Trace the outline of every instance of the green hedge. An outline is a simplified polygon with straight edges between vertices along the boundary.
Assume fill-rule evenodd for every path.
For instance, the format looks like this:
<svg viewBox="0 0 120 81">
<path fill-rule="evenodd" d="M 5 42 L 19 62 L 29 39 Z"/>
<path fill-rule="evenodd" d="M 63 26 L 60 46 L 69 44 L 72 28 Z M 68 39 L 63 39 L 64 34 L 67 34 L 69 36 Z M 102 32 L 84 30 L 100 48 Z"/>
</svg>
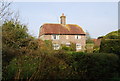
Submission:
<svg viewBox="0 0 120 81">
<path fill-rule="evenodd" d="M 10 64 L 7 69 L 7 73 L 8 73 L 5 78 L 10 79 L 18 78 L 21 79 L 28 79 L 34 81 L 33 79 L 63 79 L 78 79 L 84 81 L 110 81 L 110 80 L 114 81 L 114 79 L 118 78 L 119 80 L 119 71 L 118 73 L 119 65 L 119 58 L 118 56 L 114 54 L 96 53 L 89 53 L 91 54 L 79 52 L 74 52 L 71 54 L 66 53 L 63 51 L 56 51 L 55 53 L 50 55 L 51 54 L 36 54 L 37 52 L 35 54 L 31 55 L 27 55 L 20 57 L 22 58 L 14 59 L 14 60 L 10 62 Z"/>
<path fill-rule="evenodd" d="M 78 76 L 82 78 L 80 79 L 87 79 L 87 81 L 95 80 L 100 81 L 108 81 L 106 80 L 110 81 L 107 79 L 112 79 L 112 78 L 117 76 L 118 74 L 118 70 L 119 66 L 118 66 L 119 64 L 118 63 L 119 59 L 117 55 L 111 54 L 94 53 L 93 53 L 89 54 L 73 54 L 73 58 L 74 60 L 71 65 L 72 65 L 73 68 L 74 66 L 75 71 L 78 72 L 79 75 L 81 76 Z"/>
<path fill-rule="evenodd" d="M 100 47 L 100 52 L 109 53 L 111 53 L 120 54 L 120 39 L 102 39 Z"/>
</svg>

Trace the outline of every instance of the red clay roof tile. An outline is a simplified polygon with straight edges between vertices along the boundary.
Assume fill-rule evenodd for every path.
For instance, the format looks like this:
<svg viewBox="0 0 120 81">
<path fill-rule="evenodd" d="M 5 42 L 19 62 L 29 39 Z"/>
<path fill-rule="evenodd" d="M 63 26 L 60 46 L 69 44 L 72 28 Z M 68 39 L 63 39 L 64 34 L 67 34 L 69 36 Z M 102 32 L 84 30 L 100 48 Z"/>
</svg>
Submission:
<svg viewBox="0 0 120 81">
<path fill-rule="evenodd" d="M 85 34 L 85 33 L 80 26 L 79 26 L 75 24 L 68 24 L 64 25 L 60 24 L 43 24 L 41 28 L 40 29 L 40 35 L 39 33 L 40 36 L 44 34 Z"/>
</svg>

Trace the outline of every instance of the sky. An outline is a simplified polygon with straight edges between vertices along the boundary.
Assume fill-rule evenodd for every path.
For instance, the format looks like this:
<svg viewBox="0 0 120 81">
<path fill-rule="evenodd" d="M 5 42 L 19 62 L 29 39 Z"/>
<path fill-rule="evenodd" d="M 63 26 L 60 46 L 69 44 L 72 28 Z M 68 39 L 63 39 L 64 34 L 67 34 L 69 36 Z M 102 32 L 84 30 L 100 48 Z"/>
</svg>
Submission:
<svg viewBox="0 0 120 81">
<path fill-rule="evenodd" d="M 69 24 L 76 24 L 83 28 L 83 29 L 86 33 L 87 30 L 89 32 L 91 37 L 93 38 L 97 38 L 97 37 L 105 35 L 110 32 L 112 31 L 116 31 L 118 28 L 118 3 L 116 2 L 13 2 L 11 6 L 12 10 L 17 11 L 19 11 L 20 17 L 21 22 L 27 24 L 28 26 L 28 32 L 32 35 L 36 37 L 38 37 L 40 29 L 40 26 L 44 24 L 45 23 L 60 23 L 60 16 L 64 13 L 66 17 L 66 23 Z"/>
<path fill-rule="evenodd" d="M 8 1 L 21 2 L 118 2 L 120 0 L 6 0 Z"/>
</svg>

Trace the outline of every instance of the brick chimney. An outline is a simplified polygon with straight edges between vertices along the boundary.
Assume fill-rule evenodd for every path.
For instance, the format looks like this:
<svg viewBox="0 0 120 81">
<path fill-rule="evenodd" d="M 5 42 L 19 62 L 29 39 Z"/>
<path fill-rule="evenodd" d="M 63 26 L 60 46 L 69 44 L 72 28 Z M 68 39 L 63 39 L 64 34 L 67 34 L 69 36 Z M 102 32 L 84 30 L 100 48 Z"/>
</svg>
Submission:
<svg viewBox="0 0 120 81">
<path fill-rule="evenodd" d="M 65 17 L 63 12 L 61 17 L 60 15 L 61 22 L 59 22 L 63 25 L 67 24 L 66 23 L 66 15 Z"/>
</svg>

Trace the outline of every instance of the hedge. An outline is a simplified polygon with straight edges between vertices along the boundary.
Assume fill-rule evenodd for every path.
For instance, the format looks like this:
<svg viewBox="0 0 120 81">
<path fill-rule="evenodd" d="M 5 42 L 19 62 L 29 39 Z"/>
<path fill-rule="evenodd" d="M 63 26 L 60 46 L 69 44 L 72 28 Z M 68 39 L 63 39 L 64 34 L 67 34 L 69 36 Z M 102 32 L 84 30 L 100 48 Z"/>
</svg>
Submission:
<svg viewBox="0 0 120 81">
<path fill-rule="evenodd" d="M 120 54 L 120 39 L 102 39 L 100 47 L 100 52 L 105 53 L 111 53 Z"/>
<path fill-rule="evenodd" d="M 50 55 L 48 54 L 40 55 L 42 54 L 34 54 L 33 56 L 27 55 L 29 56 L 23 56 L 22 58 L 14 59 L 14 60 L 10 62 L 10 64 L 7 69 L 7 70 L 8 75 L 4 78 L 9 79 L 14 79 L 17 77 L 20 79 L 32 79 L 32 81 L 36 80 L 37 79 L 73 79 L 78 79 L 84 81 L 94 81 L 92 80 L 101 81 L 109 81 L 114 79 L 117 78 L 119 79 L 119 71 L 118 73 L 119 65 L 119 58 L 118 56 L 114 54 L 96 53 L 84 53 L 74 52 L 71 54 L 66 54 L 68 53 L 58 51 L 58 52 L 55 53 Z M 20 75 L 19 73 L 19 69 L 21 69 Z M 19 78 L 18 75 L 18 73 L 19 74 Z"/>
</svg>

